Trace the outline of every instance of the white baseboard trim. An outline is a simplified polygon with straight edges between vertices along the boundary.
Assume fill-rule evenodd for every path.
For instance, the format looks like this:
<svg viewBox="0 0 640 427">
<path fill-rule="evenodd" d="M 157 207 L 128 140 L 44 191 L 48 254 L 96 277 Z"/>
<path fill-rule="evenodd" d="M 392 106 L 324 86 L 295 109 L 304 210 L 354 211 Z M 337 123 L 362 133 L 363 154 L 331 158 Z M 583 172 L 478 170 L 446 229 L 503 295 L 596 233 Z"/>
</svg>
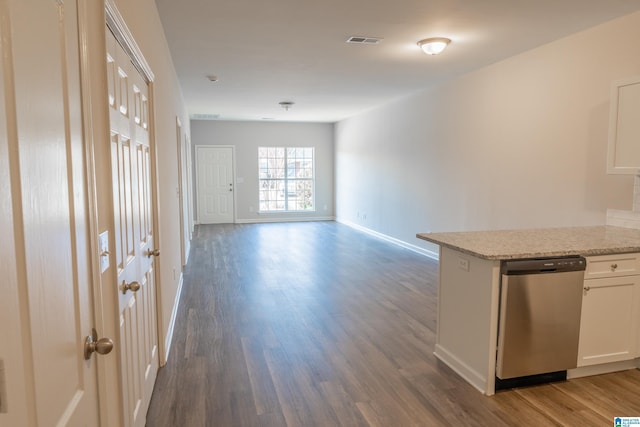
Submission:
<svg viewBox="0 0 640 427">
<path fill-rule="evenodd" d="M 168 360 L 170 351 L 177 314 L 180 299 L 183 285 L 183 273 L 180 273 L 177 292 L 176 293 L 170 320 L 164 344 L 164 359 L 160 363 L 161 366 L 164 366 Z"/>
<path fill-rule="evenodd" d="M 475 388 L 482 393 L 489 395 L 494 393 L 487 393 L 487 379 L 481 375 L 476 371 L 460 360 L 444 348 L 438 344 L 436 344 L 434 354 L 436 358 L 443 362 Z"/>
<path fill-rule="evenodd" d="M 292 222 L 297 222 L 320 221 L 335 221 L 335 217 L 329 216 L 325 217 L 267 217 L 251 219 L 236 219 L 235 223 L 241 224 L 262 223 Z"/>
<path fill-rule="evenodd" d="M 417 253 L 437 261 L 439 258 L 439 254 L 421 247 L 406 242 L 362 226 L 358 224 L 345 220 L 338 218 L 336 221 L 345 225 L 376 237 L 386 241 Z"/>
<path fill-rule="evenodd" d="M 631 360 L 607 363 L 580 367 L 573 369 L 569 369 L 567 372 L 567 379 L 579 378 L 588 376 L 598 375 L 639 368 L 640 359 L 634 359 L 636 360 Z"/>
</svg>

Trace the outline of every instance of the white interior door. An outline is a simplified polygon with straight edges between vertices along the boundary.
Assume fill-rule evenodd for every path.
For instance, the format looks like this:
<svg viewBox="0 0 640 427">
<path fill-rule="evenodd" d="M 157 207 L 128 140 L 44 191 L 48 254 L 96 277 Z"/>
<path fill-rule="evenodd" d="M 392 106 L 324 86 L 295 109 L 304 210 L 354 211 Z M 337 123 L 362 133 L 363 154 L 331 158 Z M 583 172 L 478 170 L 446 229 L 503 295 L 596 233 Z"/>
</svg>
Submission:
<svg viewBox="0 0 640 427">
<path fill-rule="evenodd" d="M 144 426 L 148 407 L 158 369 L 158 355 L 156 315 L 155 256 L 151 186 L 151 159 L 149 129 L 149 101 L 148 84 L 133 65 L 130 58 L 111 32 L 107 28 L 107 65 L 110 115 L 112 179 L 115 227 L 115 257 L 119 303 L 120 334 L 119 338 L 122 373 L 123 405 L 126 426 Z"/>
<path fill-rule="evenodd" d="M 83 349 L 85 336 L 90 334 L 93 323 L 85 170 L 81 112 L 77 7 L 76 1 L 24 0 L 5 0 L 0 3 L 0 133 L 0 278 L 0 426 L 81 426 L 98 424 L 96 358 L 85 361 Z"/>
<path fill-rule="evenodd" d="M 196 146 L 197 200 L 198 219 L 200 224 L 225 223 L 234 223 L 234 193 L 233 168 L 233 147 Z"/>
</svg>

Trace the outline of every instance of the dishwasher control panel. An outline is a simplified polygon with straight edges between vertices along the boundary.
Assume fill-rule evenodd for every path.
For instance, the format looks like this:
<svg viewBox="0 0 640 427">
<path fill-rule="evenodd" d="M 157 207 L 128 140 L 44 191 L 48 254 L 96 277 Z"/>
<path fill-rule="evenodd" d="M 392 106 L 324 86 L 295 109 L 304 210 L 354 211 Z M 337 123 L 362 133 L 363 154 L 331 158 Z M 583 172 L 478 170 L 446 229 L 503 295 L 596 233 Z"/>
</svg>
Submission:
<svg viewBox="0 0 640 427">
<path fill-rule="evenodd" d="M 579 271 L 585 270 L 586 266 L 586 258 L 579 256 L 570 256 L 572 257 L 552 258 L 536 258 L 504 261 L 502 265 L 502 273 L 507 275 L 516 274 L 537 274 L 550 272 Z"/>
</svg>

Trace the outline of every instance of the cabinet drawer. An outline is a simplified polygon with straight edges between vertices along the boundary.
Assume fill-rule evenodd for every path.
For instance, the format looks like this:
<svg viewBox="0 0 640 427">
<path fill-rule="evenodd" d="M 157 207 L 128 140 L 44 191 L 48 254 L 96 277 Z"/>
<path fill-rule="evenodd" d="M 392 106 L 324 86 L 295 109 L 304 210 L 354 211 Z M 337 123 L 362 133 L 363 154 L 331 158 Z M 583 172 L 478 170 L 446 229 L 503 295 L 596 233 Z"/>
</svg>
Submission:
<svg viewBox="0 0 640 427">
<path fill-rule="evenodd" d="M 585 274 L 585 279 L 634 275 L 640 274 L 640 254 L 636 253 L 631 253 L 627 254 L 621 254 L 587 257 L 587 262 Z"/>
</svg>

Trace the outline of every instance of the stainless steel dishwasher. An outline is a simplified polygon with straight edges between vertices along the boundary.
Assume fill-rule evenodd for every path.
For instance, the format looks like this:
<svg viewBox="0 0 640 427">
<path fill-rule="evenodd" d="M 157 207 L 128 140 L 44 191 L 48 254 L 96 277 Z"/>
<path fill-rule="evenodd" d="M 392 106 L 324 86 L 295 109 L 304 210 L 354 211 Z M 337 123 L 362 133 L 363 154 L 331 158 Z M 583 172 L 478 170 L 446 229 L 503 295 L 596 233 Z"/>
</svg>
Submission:
<svg viewBox="0 0 640 427">
<path fill-rule="evenodd" d="M 577 357 L 584 274 L 586 260 L 579 256 L 557 258 L 533 259 L 503 261 L 502 268 L 496 375 L 496 388 L 507 388 L 530 383 L 543 382 L 545 376 L 550 376 L 549 380 L 566 378 L 566 370 L 577 367 Z M 543 380 L 536 380 L 536 376 L 541 376 Z M 512 380 L 519 378 L 524 381 L 520 382 Z"/>
</svg>

